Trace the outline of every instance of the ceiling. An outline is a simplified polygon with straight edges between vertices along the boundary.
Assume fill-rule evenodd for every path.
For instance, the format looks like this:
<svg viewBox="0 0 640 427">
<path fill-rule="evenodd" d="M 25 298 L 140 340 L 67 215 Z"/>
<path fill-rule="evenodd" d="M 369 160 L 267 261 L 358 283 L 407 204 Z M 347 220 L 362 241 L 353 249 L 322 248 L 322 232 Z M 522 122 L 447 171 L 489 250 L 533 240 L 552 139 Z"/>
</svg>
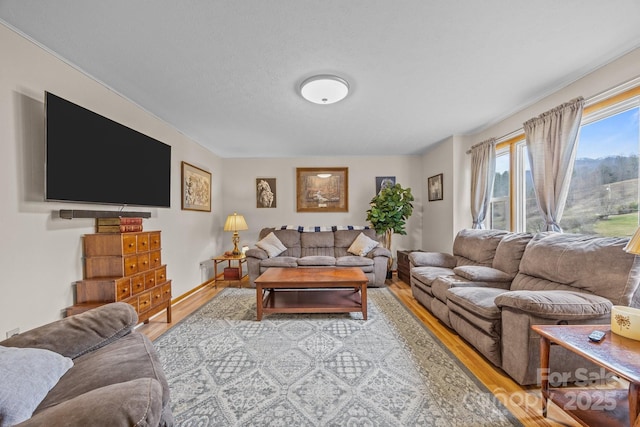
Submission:
<svg viewBox="0 0 640 427">
<path fill-rule="evenodd" d="M 0 0 L 0 19 L 81 70 L 147 110 L 221 157 L 284 157 L 417 154 L 449 136 L 474 133 L 527 106 L 640 45 L 640 1 L 636 0 L 350 0 L 248 0 L 242 1 L 108 0 Z M 304 100 L 299 93 L 300 82 L 315 74 L 335 74 L 347 80 L 352 90 L 346 99 L 333 105 L 315 105 Z"/>
</svg>

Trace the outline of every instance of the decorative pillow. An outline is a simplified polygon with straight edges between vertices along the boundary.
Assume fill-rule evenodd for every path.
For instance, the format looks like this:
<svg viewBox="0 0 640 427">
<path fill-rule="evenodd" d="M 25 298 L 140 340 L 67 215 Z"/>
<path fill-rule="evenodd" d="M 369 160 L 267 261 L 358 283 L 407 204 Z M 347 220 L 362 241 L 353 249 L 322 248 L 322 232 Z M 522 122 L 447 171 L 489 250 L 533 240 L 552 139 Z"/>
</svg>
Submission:
<svg viewBox="0 0 640 427">
<path fill-rule="evenodd" d="M 50 350 L 31 348 L 21 348 L 0 346 L 0 395 L 0 427 L 11 426 L 22 422 L 30 418 L 33 412 L 59 380 L 73 365 L 72 360 Z"/>
<path fill-rule="evenodd" d="M 368 237 L 361 232 L 353 242 L 347 251 L 348 252 L 360 256 L 364 256 L 373 249 L 379 245 L 379 242 Z"/>
<path fill-rule="evenodd" d="M 270 258 L 275 257 L 288 249 L 283 245 L 281 241 L 277 238 L 273 232 L 271 232 L 261 240 L 255 244 L 256 246 L 266 251 Z"/>
</svg>

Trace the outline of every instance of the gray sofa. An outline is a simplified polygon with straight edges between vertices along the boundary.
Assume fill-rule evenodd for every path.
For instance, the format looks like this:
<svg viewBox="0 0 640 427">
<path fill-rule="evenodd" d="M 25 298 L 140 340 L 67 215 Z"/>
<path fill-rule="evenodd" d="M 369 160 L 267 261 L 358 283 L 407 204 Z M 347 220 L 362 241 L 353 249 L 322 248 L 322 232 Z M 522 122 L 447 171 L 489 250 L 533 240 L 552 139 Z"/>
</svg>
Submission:
<svg viewBox="0 0 640 427">
<path fill-rule="evenodd" d="M 263 239 L 272 231 L 287 249 L 276 257 L 270 257 L 266 251 L 257 247 L 249 249 L 246 253 L 249 279 L 251 286 L 255 286 L 255 279 L 270 267 L 300 268 L 309 267 L 360 267 L 368 278 L 368 286 L 379 287 L 384 286 L 387 273 L 388 261 L 391 257 L 391 251 L 381 246 L 376 247 L 364 256 L 352 255 L 348 250 L 356 238 L 362 233 L 371 239 L 378 241 L 375 231 L 369 228 L 359 229 L 340 229 L 336 227 L 329 227 L 330 231 L 313 231 L 309 229 L 286 229 L 264 228 L 259 232 L 259 240 Z"/>
<path fill-rule="evenodd" d="M 556 233 L 541 233 L 534 236 L 490 230 L 463 230 L 456 237 L 453 256 L 444 254 L 412 253 L 410 257 L 412 293 L 416 299 L 473 346 L 491 362 L 502 369 L 517 382 L 524 385 L 538 383 L 539 353 L 539 337 L 530 327 L 535 324 L 609 324 L 612 304 L 640 307 L 640 261 L 633 255 L 622 251 L 628 239 Z M 585 360 L 557 346 L 553 346 L 550 361 L 552 371 L 565 373 L 575 380 L 578 368 L 592 368 Z M 466 262 L 466 273 L 456 268 Z M 480 280 L 501 277 L 504 281 Z M 515 273 L 511 267 L 518 265 Z"/>
<path fill-rule="evenodd" d="M 168 385 L 153 345 L 146 336 L 133 330 L 138 321 L 137 312 L 128 304 L 119 302 L 109 304 L 33 329 L 0 342 L 5 355 L 12 353 L 33 354 L 26 364 L 29 372 L 42 367 L 43 371 L 42 379 L 26 373 L 22 376 L 17 376 L 17 383 L 11 386 L 14 391 L 24 389 L 28 390 L 28 396 L 18 399 L 20 404 L 32 399 L 35 409 L 30 417 L 17 426 L 173 426 L 173 416 L 170 408 Z M 3 416 L 9 421 L 12 417 L 0 409 L 0 425 L 4 425 Z M 55 371 L 60 374 L 48 386 L 44 384 Z M 36 396 L 41 393 L 44 399 L 40 402 Z M 32 380 L 38 381 L 27 385 L 23 383 Z M 67 365 L 60 370 L 60 363 Z M 25 408 L 16 408 L 23 412 Z"/>
</svg>

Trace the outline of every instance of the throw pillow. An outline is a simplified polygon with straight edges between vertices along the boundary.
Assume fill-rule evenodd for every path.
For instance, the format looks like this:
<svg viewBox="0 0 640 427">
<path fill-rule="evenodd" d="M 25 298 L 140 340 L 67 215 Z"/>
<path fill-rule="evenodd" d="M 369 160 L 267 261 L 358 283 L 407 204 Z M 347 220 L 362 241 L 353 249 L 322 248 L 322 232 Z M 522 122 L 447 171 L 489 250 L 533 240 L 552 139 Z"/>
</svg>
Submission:
<svg viewBox="0 0 640 427">
<path fill-rule="evenodd" d="M 11 426 L 22 422 L 30 418 L 33 412 L 59 380 L 74 364 L 71 359 L 49 350 L 32 348 L 20 348 L 0 346 L 0 395 L 0 427 Z"/>
<path fill-rule="evenodd" d="M 347 251 L 348 252 L 360 256 L 364 256 L 373 249 L 379 245 L 379 242 L 368 237 L 361 232 L 353 242 Z"/>
<path fill-rule="evenodd" d="M 282 243 L 275 235 L 272 231 L 255 245 L 267 252 L 269 258 L 275 257 L 288 249 Z"/>
</svg>

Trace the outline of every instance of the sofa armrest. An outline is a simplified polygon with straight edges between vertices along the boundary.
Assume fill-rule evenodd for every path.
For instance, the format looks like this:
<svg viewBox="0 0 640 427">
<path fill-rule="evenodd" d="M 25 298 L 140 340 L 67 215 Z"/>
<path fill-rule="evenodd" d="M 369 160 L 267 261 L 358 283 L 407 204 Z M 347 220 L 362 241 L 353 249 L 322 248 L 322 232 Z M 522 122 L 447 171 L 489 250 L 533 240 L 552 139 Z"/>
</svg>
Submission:
<svg viewBox="0 0 640 427">
<path fill-rule="evenodd" d="M 129 304 L 121 302 L 107 304 L 82 313 L 53 322 L 30 330 L 0 342 L 3 346 L 24 348 L 28 347 L 45 349 L 50 350 L 72 359 L 102 347 L 130 333 L 138 322 L 138 317 L 134 308 Z"/>
<path fill-rule="evenodd" d="M 437 267 L 452 268 L 456 267 L 457 261 L 453 255 L 439 252 L 416 252 L 418 251 L 409 253 L 410 264 L 416 267 L 431 266 Z"/>
<path fill-rule="evenodd" d="M 596 295 L 578 292 L 557 290 L 550 290 L 546 291 L 512 291 L 504 293 L 495 298 L 495 302 L 498 307 L 509 307 L 543 318 L 559 320 L 583 320 L 596 319 L 605 316 L 610 313 L 613 304 L 605 298 Z"/>
<path fill-rule="evenodd" d="M 246 251 L 246 254 L 245 254 L 247 258 L 255 258 L 260 260 L 269 258 L 267 252 L 260 248 L 255 247 L 257 248 L 252 248 Z"/>
<path fill-rule="evenodd" d="M 124 382 L 109 385 L 95 389 L 53 406 L 46 408 L 38 408 L 31 418 L 17 425 L 21 427 L 68 426 L 95 426 L 99 425 L 108 426 L 158 426 L 163 412 L 162 401 L 162 385 L 154 378 L 140 378 Z"/>
<path fill-rule="evenodd" d="M 390 250 L 386 248 L 381 246 L 378 246 L 373 249 L 367 253 L 367 257 L 373 258 L 381 256 L 382 257 L 391 258 L 392 254 Z"/>
</svg>

